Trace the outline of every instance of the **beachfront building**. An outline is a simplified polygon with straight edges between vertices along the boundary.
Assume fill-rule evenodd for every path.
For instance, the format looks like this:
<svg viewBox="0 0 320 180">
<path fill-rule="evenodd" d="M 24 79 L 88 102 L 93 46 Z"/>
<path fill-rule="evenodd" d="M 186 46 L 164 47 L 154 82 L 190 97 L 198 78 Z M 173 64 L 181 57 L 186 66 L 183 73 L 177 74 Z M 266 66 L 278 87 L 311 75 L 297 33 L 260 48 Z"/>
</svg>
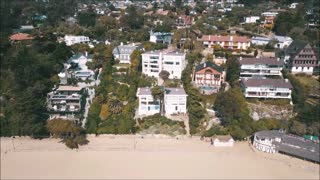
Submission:
<svg viewBox="0 0 320 180">
<path fill-rule="evenodd" d="M 172 38 L 172 33 L 168 32 L 156 32 L 150 31 L 150 39 L 149 41 L 154 43 L 165 44 L 171 44 Z"/>
<path fill-rule="evenodd" d="M 284 62 L 285 62 L 287 67 L 291 73 L 300 73 L 313 74 L 315 68 L 319 66 L 319 58 L 317 54 L 315 49 L 313 49 L 309 43 L 302 41 L 296 40 L 286 49 L 285 54 Z"/>
<path fill-rule="evenodd" d="M 234 146 L 234 142 L 235 142 L 233 138 L 229 135 L 214 135 L 211 139 L 212 145 L 215 147 L 232 147 Z"/>
<path fill-rule="evenodd" d="M 291 99 L 292 86 L 289 80 L 287 79 L 258 79 L 252 78 L 254 79 L 241 79 L 241 86 L 243 93 L 246 98 L 261 98 L 270 99 L 268 98 L 275 99 Z"/>
<path fill-rule="evenodd" d="M 182 71 L 184 70 L 186 66 L 185 53 L 175 52 L 171 52 L 164 50 L 162 51 L 154 51 L 146 52 L 142 54 L 142 73 L 146 74 L 147 76 L 156 77 L 158 78 L 161 71 L 164 70 L 168 71 L 170 74 L 169 78 L 172 79 L 180 79 Z"/>
<path fill-rule="evenodd" d="M 64 40 L 64 41 L 68 47 L 69 46 L 76 44 L 83 43 L 89 43 L 90 41 L 89 37 L 85 36 L 77 36 L 69 35 L 65 35 Z"/>
<path fill-rule="evenodd" d="M 226 72 L 219 66 L 218 66 L 210 61 L 207 61 L 196 66 L 195 71 L 194 70 L 192 81 L 195 86 L 200 88 L 201 90 L 208 91 L 218 92 L 221 86 L 225 81 L 226 77 Z"/>
<path fill-rule="evenodd" d="M 186 113 L 187 111 L 186 105 L 187 99 L 187 95 L 184 90 L 183 88 L 165 88 L 164 93 L 164 111 L 166 115 L 177 114 Z M 153 96 L 152 95 L 152 89 L 148 87 L 146 88 L 139 88 L 138 87 L 137 96 L 139 100 L 139 105 L 137 113 L 139 116 L 146 115 L 144 116 L 153 115 L 157 113 L 160 113 L 160 101 L 158 100 L 154 100 Z"/>
<path fill-rule="evenodd" d="M 198 40 L 201 41 L 202 41 L 205 47 L 214 48 L 214 45 L 219 45 L 223 48 L 225 49 L 240 50 L 246 50 L 250 47 L 251 39 L 243 36 L 229 36 L 211 35 L 203 35 L 201 39 Z"/>
<path fill-rule="evenodd" d="M 80 112 L 81 108 L 81 106 L 82 88 L 77 86 L 59 86 L 59 87 L 55 89 L 47 94 L 47 108 L 51 115 L 50 114 L 50 119 L 57 118 L 76 120 L 80 120 L 75 118 L 75 114 Z"/>
<path fill-rule="evenodd" d="M 133 43 L 134 44 L 123 45 L 123 43 L 120 43 L 122 44 L 114 48 L 113 52 L 112 52 L 115 59 L 120 61 L 120 63 L 131 64 L 131 60 L 130 57 L 133 51 L 136 50 L 141 50 L 143 49 L 142 46 L 139 46 Z"/>
<path fill-rule="evenodd" d="M 253 146 L 257 149 L 264 152 L 271 153 L 281 153 L 296 157 L 307 160 L 319 163 L 320 161 L 319 147 L 319 142 L 313 142 L 315 141 L 305 139 L 294 135 L 286 134 L 282 131 L 274 130 L 267 130 L 265 131 L 259 131 L 254 134 Z"/>
<path fill-rule="evenodd" d="M 283 63 L 281 62 L 279 58 L 269 58 L 265 57 L 255 58 L 245 58 L 241 57 L 239 58 L 240 70 L 240 78 L 250 78 L 260 76 L 258 77 L 277 76 L 282 76 Z"/>
</svg>

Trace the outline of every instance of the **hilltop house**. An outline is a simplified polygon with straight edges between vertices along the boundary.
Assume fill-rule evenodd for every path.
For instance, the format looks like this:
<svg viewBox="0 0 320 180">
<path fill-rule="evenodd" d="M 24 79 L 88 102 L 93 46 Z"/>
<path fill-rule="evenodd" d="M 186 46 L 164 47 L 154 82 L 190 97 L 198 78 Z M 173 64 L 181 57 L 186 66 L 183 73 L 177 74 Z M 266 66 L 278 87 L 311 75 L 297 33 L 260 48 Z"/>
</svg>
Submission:
<svg viewBox="0 0 320 180">
<path fill-rule="evenodd" d="M 197 66 L 196 67 L 193 76 L 192 80 L 193 84 L 203 90 L 205 90 L 210 89 L 215 91 L 213 92 L 218 92 L 218 91 L 223 83 L 225 82 L 226 76 L 226 72 L 220 67 L 213 63 L 209 61 L 202 63 Z"/>
<path fill-rule="evenodd" d="M 167 44 L 171 44 L 172 37 L 172 33 L 166 32 L 154 32 L 150 31 L 150 39 L 149 41 L 154 43 Z"/>
<path fill-rule="evenodd" d="M 65 42 L 67 46 L 69 46 L 80 43 L 89 43 L 90 41 L 89 37 L 85 36 L 77 36 L 69 35 L 65 35 L 64 39 L 64 43 Z"/>
<path fill-rule="evenodd" d="M 292 86 L 288 79 L 241 79 L 241 86 L 243 93 L 246 98 L 263 98 L 268 99 L 266 98 L 279 99 L 291 99 Z"/>
<path fill-rule="evenodd" d="M 239 59 L 240 69 L 240 78 L 250 78 L 258 76 L 262 77 L 269 76 L 281 76 L 282 74 L 281 72 L 283 68 L 283 62 L 278 58 L 268 58 L 264 57 L 258 58 L 244 58 L 240 57 Z"/>
<path fill-rule="evenodd" d="M 180 15 L 176 20 L 176 25 L 178 29 L 181 28 L 186 28 L 191 26 L 192 24 L 192 18 L 190 16 L 184 15 Z"/>
<path fill-rule="evenodd" d="M 187 95 L 183 88 L 165 88 L 164 91 L 164 111 L 166 115 L 177 114 L 182 113 L 186 113 L 187 111 L 186 105 L 187 101 Z M 158 113 L 160 113 L 160 101 L 158 100 L 154 100 L 153 96 L 152 95 L 152 89 L 147 87 L 148 88 L 139 88 L 138 87 L 137 96 L 139 100 L 139 105 L 138 112 L 137 110 L 138 115 L 152 115 Z"/>
<path fill-rule="evenodd" d="M 75 117 L 75 114 L 79 113 L 81 109 L 82 88 L 77 86 L 60 86 L 59 88 L 55 89 L 47 94 L 47 108 L 51 115 L 50 114 L 50 119 L 57 118 L 76 120 L 80 120 Z"/>
<path fill-rule="evenodd" d="M 203 35 L 201 39 L 198 40 L 201 41 L 202 41 L 204 46 L 206 47 L 213 48 L 215 44 L 216 45 L 220 45 L 222 48 L 226 49 L 239 50 L 246 50 L 250 47 L 250 43 L 251 39 L 243 36 L 229 36 L 211 35 Z"/>
<path fill-rule="evenodd" d="M 120 60 L 120 63 L 126 63 L 131 64 L 131 60 L 130 57 L 133 51 L 137 49 L 137 50 L 141 50 L 144 48 L 141 46 L 139 46 L 133 43 L 134 44 L 123 45 L 123 43 L 120 43 L 122 44 L 116 47 L 115 47 L 112 53 L 113 53 L 114 58 Z"/>
<path fill-rule="evenodd" d="M 269 38 L 265 37 L 253 36 L 251 40 L 251 43 L 257 45 L 264 46 L 262 45 L 266 45 L 272 40 Z"/>
<path fill-rule="evenodd" d="M 167 70 L 170 74 L 169 78 L 172 79 L 179 79 L 181 78 L 181 74 L 185 67 L 186 67 L 186 63 L 187 63 L 185 59 L 186 54 L 185 53 L 173 52 L 169 52 L 164 50 L 162 51 L 154 51 L 146 52 L 142 54 L 142 73 L 152 77 L 159 77 L 159 73 L 163 70 Z"/>
<path fill-rule="evenodd" d="M 32 40 L 34 39 L 30 34 L 24 33 L 18 33 L 11 35 L 9 38 L 9 39 L 11 42 L 24 41 Z"/>
<path fill-rule="evenodd" d="M 293 41 L 294 40 L 290 37 L 284 36 L 274 36 L 273 39 L 275 39 L 277 42 L 274 47 L 277 48 L 281 49 L 289 47 L 289 46 Z"/>
<path fill-rule="evenodd" d="M 313 74 L 315 68 L 319 66 L 319 58 L 317 52 L 311 47 L 309 43 L 302 41 L 296 40 L 286 49 L 285 54 L 284 63 L 285 61 L 286 65 L 291 73 L 300 73 Z"/>
<path fill-rule="evenodd" d="M 67 84 L 67 78 L 72 78 L 72 77 L 83 80 L 92 79 L 94 74 L 94 72 L 87 67 L 87 62 L 92 62 L 93 55 L 89 55 L 88 53 L 82 54 L 83 53 L 78 53 L 74 55 L 64 64 L 64 70 L 58 74 L 61 84 Z"/>
</svg>

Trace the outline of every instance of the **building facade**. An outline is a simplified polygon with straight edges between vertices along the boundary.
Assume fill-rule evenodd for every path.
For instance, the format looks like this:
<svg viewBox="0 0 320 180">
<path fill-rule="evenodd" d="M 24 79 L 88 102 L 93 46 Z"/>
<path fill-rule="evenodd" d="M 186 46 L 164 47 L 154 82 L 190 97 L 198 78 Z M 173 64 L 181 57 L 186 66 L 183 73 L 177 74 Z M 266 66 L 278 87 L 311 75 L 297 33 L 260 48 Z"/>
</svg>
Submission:
<svg viewBox="0 0 320 180">
<path fill-rule="evenodd" d="M 187 113 L 186 102 L 187 104 L 187 95 L 184 90 L 183 88 L 165 88 L 164 91 L 164 111 L 166 115 L 185 113 Z M 153 115 L 157 113 L 160 113 L 160 101 L 158 100 L 154 100 L 154 99 L 152 95 L 152 89 L 150 88 L 138 88 L 137 95 L 137 96 L 139 100 L 139 105 L 137 113 L 139 115 L 147 115 L 145 116 Z"/>
<path fill-rule="evenodd" d="M 274 36 L 273 39 L 277 41 L 277 42 L 274 47 L 277 48 L 281 49 L 289 47 L 290 45 L 293 41 L 294 40 L 290 37 L 284 36 Z"/>
<path fill-rule="evenodd" d="M 251 98 L 280 99 L 291 99 L 292 86 L 288 79 L 241 79 L 241 86 L 243 93 L 246 98 Z"/>
<path fill-rule="evenodd" d="M 250 78 L 258 76 L 262 77 L 271 76 L 282 76 L 283 63 L 281 62 L 279 58 L 268 58 L 264 57 L 256 58 L 244 58 L 240 57 L 239 59 L 240 69 L 240 78 Z"/>
<path fill-rule="evenodd" d="M 179 79 L 181 78 L 181 74 L 184 69 L 186 66 L 186 62 L 185 58 L 186 54 L 184 53 L 175 52 L 157 51 L 151 51 L 142 54 L 142 72 L 147 75 L 153 77 L 159 77 L 159 73 L 163 70 L 167 70 L 170 74 L 169 78 L 172 79 Z"/>
<path fill-rule="evenodd" d="M 286 49 L 285 54 L 284 63 L 285 61 L 286 65 L 290 72 L 294 74 L 299 73 L 304 73 L 312 75 L 315 69 L 315 68 L 319 66 L 319 58 L 315 49 L 312 48 L 309 43 L 301 41 L 296 40 Z"/>
<path fill-rule="evenodd" d="M 142 47 L 135 44 L 124 45 L 121 43 L 122 44 L 114 48 L 113 52 L 112 52 L 115 59 L 117 59 L 121 62 L 119 63 L 131 64 L 131 59 L 130 57 L 133 51 L 136 50 L 140 50 L 144 49 Z"/>
<path fill-rule="evenodd" d="M 47 94 L 47 108 L 50 114 L 52 114 L 51 118 L 63 118 L 70 119 L 66 117 L 69 117 L 72 119 L 76 120 L 74 114 L 80 113 L 81 109 L 82 89 L 81 87 L 75 86 L 58 86 L 60 87 Z"/>
<path fill-rule="evenodd" d="M 233 147 L 234 145 L 234 139 L 229 135 L 215 135 L 211 138 L 212 142 L 212 145 L 216 147 Z"/>
<path fill-rule="evenodd" d="M 205 86 L 214 87 L 218 90 L 220 89 L 221 85 L 225 82 L 226 76 L 226 72 L 220 67 L 213 63 L 209 61 L 207 61 L 207 62 L 199 64 L 195 69 L 192 80 L 195 85 L 199 87 Z"/>
<path fill-rule="evenodd" d="M 251 41 L 251 39 L 243 36 L 229 36 L 211 35 L 203 35 L 200 41 L 202 41 L 204 46 L 206 47 L 213 48 L 215 44 L 216 45 L 220 45 L 220 46 L 225 49 L 240 50 L 246 50 L 250 47 Z"/>
<path fill-rule="evenodd" d="M 69 35 L 65 35 L 64 39 L 64 43 L 65 42 L 67 46 L 69 46 L 80 43 L 89 43 L 90 41 L 89 37 L 85 36 L 77 36 Z"/>
<path fill-rule="evenodd" d="M 257 45 L 264 46 L 262 45 L 266 45 L 272 40 L 270 38 L 264 37 L 253 36 L 251 40 L 251 43 Z"/>
</svg>

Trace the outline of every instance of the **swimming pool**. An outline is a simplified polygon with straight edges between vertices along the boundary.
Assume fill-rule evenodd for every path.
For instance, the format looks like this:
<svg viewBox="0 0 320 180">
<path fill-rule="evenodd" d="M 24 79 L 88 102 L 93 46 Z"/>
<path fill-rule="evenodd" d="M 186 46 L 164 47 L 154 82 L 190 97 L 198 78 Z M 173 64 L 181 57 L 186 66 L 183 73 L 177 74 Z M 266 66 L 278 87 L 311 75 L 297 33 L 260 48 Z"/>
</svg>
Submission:
<svg viewBox="0 0 320 180">
<path fill-rule="evenodd" d="M 205 86 L 201 86 L 200 89 L 204 90 L 211 91 L 216 89 L 216 87 Z"/>
</svg>

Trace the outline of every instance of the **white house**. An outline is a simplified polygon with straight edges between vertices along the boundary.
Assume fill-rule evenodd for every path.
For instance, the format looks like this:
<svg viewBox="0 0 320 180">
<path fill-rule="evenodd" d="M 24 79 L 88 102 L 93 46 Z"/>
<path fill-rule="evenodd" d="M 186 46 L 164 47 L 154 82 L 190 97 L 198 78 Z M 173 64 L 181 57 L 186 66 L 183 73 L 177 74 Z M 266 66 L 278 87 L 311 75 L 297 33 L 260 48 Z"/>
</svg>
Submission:
<svg viewBox="0 0 320 180">
<path fill-rule="evenodd" d="M 80 43 L 89 43 L 90 41 L 89 37 L 85 36 L 77 36 L 69 35 L 65 35 L 64 40 L 67 46 L 69 46 Z"/>
<path fill-rule="evenodd" d="M 281 49 L 289 47 L 290 45 L 293 41 L 294 40 L 290 37 L 284 36 L 274 36 L 273 38 L 278 42 L 275 44 L 275 48 L 277 48 Z"/>
<path fill-rule="evenodd" d="M 185 58 L 186 54 L 184 53 L 175 52 L 159 51 L 151 51 L 142 54 L 142 72 L 147 75 L 153 77 L 159 77 L 159 73 L 163 70 L 167 70 L 170 74 L 169 78 L 172 79 L 179 79 L 181 78 L 181 74 L 184 69 L 186 66 L 186 62 Z"/>
<path fill-rule="evenodd" d="M 167 44 L 171 44 L 172 37 L 172 33 L 166 32 L 156 32 L 150 31 L 150 37 L 149 41 L 154 43 Z"/>
<path fill-rule="evenodd" d="M 142 50 L 140 49 L 144 49 L 142 47 L 137 45 L 133 43 L 134 44 L 123 45 L 123 43 L 121 43 L 121 45 L 114 48 L 113 52 L 112 52 L 115 58 L 116 59 L 120 60 L 120 63 L 126 63 L 131 64 L 131 60 L 130 57 L 133 51 L 137 49 Z"/>
<path fill-rule="evenodd" d="M 283 68 L 283 62 L 278 58 L 261 57 L 259 58 L 244 58 L 240 57 L 239 59 L 240 69 L 240 78 L 251 78 L 257 76 L 263 76 L 261 77 L 270 76 L 281 76 L 282 74 L 281 72 Z"/>
<path fill-rule="evenodd" d="M 234 139 L 229 135 L 215 135 L 211 138 L 212 142 L 212 145 L 216 147 L 233 147 L 234 145 Z"/>
<path fill-rule="evenodd" d="M 251 39 L 244 36 L 229 36 L 211 35 L 203 35 L 201 39 L 197 39 L 200 41 L 202 41 L 204 46 L 206 47 L 213 48 L 215 44 L 216 45 L 220 45 L 222 48 L 226 49 L 239 50 L 246 50 L 250 47 Z"/>
<path fill-rule="evenodd" d="M 246 24 L 255 23 L 258 21 L 256 20 L 260 20 L 260 17 L 258 16 L 252 16 L 248 17 L 245 17 L 245 22 Z"/>
<path fill-rule="evenodd" d="M 265 37 L 253 36 L 251 40 L 251 43 L 257 45 L 264 46 L 262 45 L 266 45 L 272 40 L 269 38 Z"/>
<path fill-rule="evenodd" d="M 182 113 L 186 113 L 187 111 L 186 105 L 187 101 L 187 95 L 184 90 L 183 88 L 165 88 L 164 97 L 164 111 L 166 115 L 177 114 Z M 138 115 L 152 115 L 158 113 L 160 113 L 160 101 L 158 100 L 155 101 L 152 95 L 152 89 L 148 87 L 146 88 L 138 88 L 137 95 L 137 96 L 139 100 Z"/>
<path fill-rule="evenodd" d="M 75 78 L 78 78 L 84 80 L 88 79 L 93 77 L 94 73 L 92 70 L 88 69 L 87 64 L 88 62 L 92 62 L 93 55 L 90 55 L 86 52 L 85 54 L 79 53 L 78 53 L 73 56 L 68 60 L 66 66 L 65 64 L 68 73 L 67 76 L 74 75 Z M 60 73 L 61 76 L 62 78 L 62 73 Z"/>
<path fill-rule="evenodd" d="M 266 98 L 277 99 L 291 99 L 292 86 L 289 80 L 287 79 L 241 79 L 241 86 L 243 93 L 246 98 L 263 98 L 268 99 Z"/>
</svg>

